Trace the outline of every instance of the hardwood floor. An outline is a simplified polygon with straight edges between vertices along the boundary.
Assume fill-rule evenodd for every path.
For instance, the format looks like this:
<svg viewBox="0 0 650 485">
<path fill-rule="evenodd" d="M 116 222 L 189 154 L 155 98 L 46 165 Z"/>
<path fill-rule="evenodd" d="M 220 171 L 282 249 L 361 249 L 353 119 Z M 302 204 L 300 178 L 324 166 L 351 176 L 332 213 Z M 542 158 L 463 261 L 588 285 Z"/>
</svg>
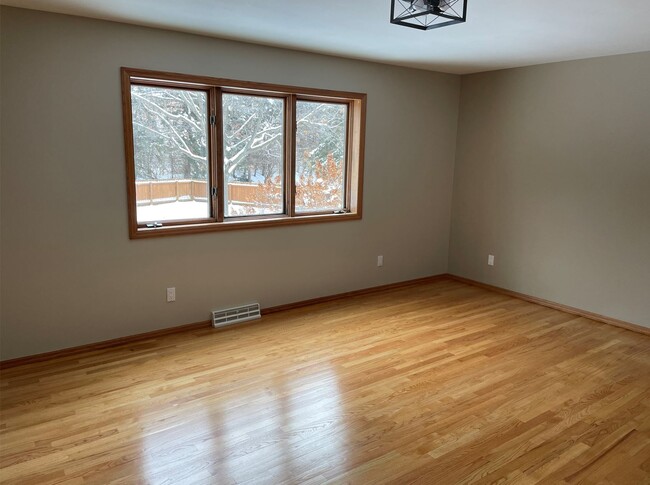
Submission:
<svg viewBox="0 0 650 485">
<path fill-rule="evenodd" d="M 224 483 L 278 483 L 441 484 L 472 483 L 650 483 L 650 337 L 602 324 L 450 280 L 330 302 L 266 316 L 260 321 L 227 330 L 201 329 L 8 369 L 1 374 L 0 477 L 3 483 Z"/>
</svg>

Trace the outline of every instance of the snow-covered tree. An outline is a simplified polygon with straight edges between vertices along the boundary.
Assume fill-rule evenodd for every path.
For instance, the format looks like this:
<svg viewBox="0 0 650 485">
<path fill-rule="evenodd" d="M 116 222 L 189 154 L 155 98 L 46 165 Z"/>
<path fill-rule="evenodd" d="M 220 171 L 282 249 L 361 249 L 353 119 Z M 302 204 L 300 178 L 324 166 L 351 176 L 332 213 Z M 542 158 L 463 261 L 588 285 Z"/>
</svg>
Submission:
<svg viewBox="0 0 650 485">
<path fill-rule="evenodd" d="M 159 180 L 182 179 L 207 180 L 209 171 L 208 152 L 209 131 L 207 94 L 203 91 L 133 85 L 132 90 L 133 120 L 136 174 L 137 180 Z M 226 183 L 241 182 L 260 184 L 260 194 L 267 194 L 269 204 L 272 191 L 275 199 L 281 196 L 285 154 L 285 104 L 284 98 L 225 93 L 222 97 L 224 174 Z M 342 198 L 341 190 L 346 147 L 347 106 L 342 104 L 298 100 L 296 112 L 296 170 L 297 196 L 305 205 L 310 201 L 337 205 L 336 197 Z"/>
</svg>

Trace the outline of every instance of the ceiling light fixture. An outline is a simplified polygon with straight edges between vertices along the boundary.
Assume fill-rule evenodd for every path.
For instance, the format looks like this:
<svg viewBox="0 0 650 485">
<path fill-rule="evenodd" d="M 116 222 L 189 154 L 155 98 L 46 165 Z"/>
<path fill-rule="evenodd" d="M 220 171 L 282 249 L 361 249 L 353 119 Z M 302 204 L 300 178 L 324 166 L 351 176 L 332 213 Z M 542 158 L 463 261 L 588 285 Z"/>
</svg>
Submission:
<svg viewBox="0 0 650 485">
<path fill-rule="evenodd" d="M 428 30 L 454 24 L 466 22 L 467 0 L 391 0 L 391 23 L 421 30 Z"/>
</svg>

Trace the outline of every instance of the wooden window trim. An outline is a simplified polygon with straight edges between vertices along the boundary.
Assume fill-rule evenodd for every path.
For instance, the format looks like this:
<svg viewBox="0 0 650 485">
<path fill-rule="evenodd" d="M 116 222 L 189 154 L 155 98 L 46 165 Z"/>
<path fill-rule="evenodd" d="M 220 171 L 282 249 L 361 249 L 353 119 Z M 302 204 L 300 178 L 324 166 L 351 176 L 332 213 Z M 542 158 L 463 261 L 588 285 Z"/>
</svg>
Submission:
<svg viewBox="0 0 650 485">
<path fill-rule="evenodd" d="M 223 170 L 223 134 L 222 130 L 218 129 L 218 123 L 210 124 L 211 132 L 211 139 L 217 142 L 210 145 L 217 145 L 211 151 L 211 157 L 210 164 L 213 175 L 211 181 L 212 187 L 216 187 L 219 191 L 223 186 L 224 181 Z M 213 87 L 213 103 L 210 108 L 212 113 L 217 119 L 221 119 L 223 110 L 222 97 L 223 93 L 221 87 Z M 213 214 L 216 214 L 216 222 L 221 223 L 224 219 L 224 206 L 220 201 L 218 194 L 214 194 L 210 189 L 210 196 L 212 203 Z"/>
<path fill-rule="evenodd" d="M 286 116 L 285 125 L 291 134 L 286 144 L 285 163 L 285 172 L 287 175 L 284 180 L 288 181 L 285 188 L 285 196 L 286 212 L 288 217 L 292 218 L 296 216 L 295 207 L 295 196 L 296 192 L 295 175 L 295 160 L 296 142 L 295 138 L 296 128 L 296 101 L 297 99 L 295 94 L 290 94 L 286 106 Z"/>
<path fill-rule="evenodd" d="M 235 80 L 122 67 L 121 73 L 127 188 L 129 236 L 134 239 L 218 231 L 247 229 L 302 224 L 358 220 L 362 218 L 363 169 L 365 147 L 365 130 L 366 94 Z M 208 98 L 208 116 L 216 116 L 217 123 L 209 124 L 209 181 L 212 187 L 217 187 L 217 195 L 209 194 L 212 218 L 184 221 L 164 221 L 163 227 L 149 228 L 137 223 L 137 211 L 131 95 L 131 84 L 206 91 Z M 223 131 L 222 93 L 254 95 L 283 98 L 285 107 L 284 120 L 285 166 L 284 185 L 285 205 L 283 214 L 224 218 Z M 347 104 L 347 129 L 345 187 L 345 206 L 348 212 L 339 214 L 327 212 L 309 212 L 295 213 L 295 164 L 296 104 L 297 100 Z"/>
</svg>

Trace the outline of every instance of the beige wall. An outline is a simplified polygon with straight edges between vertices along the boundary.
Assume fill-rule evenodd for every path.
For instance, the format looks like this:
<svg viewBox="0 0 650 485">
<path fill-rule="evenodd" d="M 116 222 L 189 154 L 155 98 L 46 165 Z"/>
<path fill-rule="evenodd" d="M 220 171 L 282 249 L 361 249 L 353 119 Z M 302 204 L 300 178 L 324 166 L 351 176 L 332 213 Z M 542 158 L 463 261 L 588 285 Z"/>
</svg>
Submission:
<svg viewBox="0 0 650 485">
<path fill-rule="evenodd" d="M 459 77 L 290 51 L 120 24 L 7 8 L 2 8 L 2 188 L 2 360 L 207 319 L 211 309 L 257 300 L 266 307 L 335 293 L 446 272 L 459 87 Z M 128 240 L 125 178 L 119 76 L 120 65 L 257 81 L 364 92 L 368 94 L 364 215 L 361 221 L 194 235 L 135 241 Z M 165 303 L 165 287 L 176 286 L 177 302 Z M 385 256 L 385 267 L 376 268 L 376 256 Z"/>
<path fill-rule="evenodd" d="M 650 327 L 650 52 L 464 76 L 458 121 L 459 77 L 232 42 L 153 29 L 2 7 L 1 12 L 1 198 L 1 359 L 6 359 L 208 319 L 210 309 L 257 300 L 265 307 L 448 271 L 452 273 Z M 369 93 L 363 221 L 130 241 L 128 237 L 119 76 L 120 65 Z M 165 287 L 177 287 L 177 303 L 165 304 Z M 496 267 L 487 267 L 487 254 L 496 254 Z M 378 254 L 385 255 L 385 267 L 375 267 Z M 454 191 L 452 225 L 450 218 L 452 186 Z"/>
<path fill-rule="evenodd" d="M 650 326 L 650 52 L 463 76 L 453 202 L 450 271 L 455 274 L 642 325 Z M 496 266 L 487 267 L 487 254 L 496 255 Z"/>
</svg>

